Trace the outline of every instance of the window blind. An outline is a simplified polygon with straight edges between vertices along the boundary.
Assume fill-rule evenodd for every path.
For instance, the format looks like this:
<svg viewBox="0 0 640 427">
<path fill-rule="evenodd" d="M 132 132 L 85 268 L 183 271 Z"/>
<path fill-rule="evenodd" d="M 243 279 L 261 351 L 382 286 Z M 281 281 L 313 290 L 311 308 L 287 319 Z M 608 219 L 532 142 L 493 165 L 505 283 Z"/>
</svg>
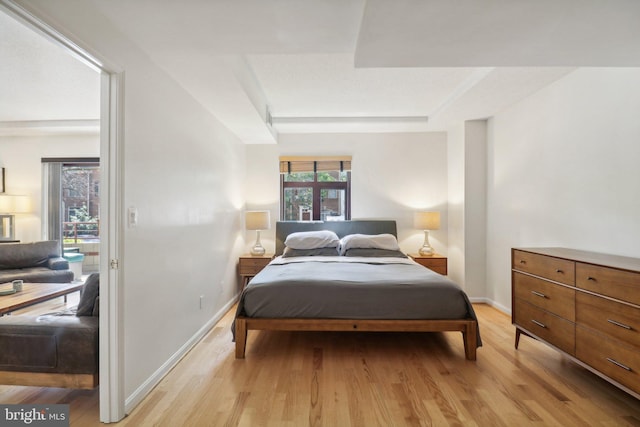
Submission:
<svg viewBox="0 0 640 427">
<path fill-rule="evenodd" d="M 280 157 L 280 173 L 283 174 L 290 173 L 313 172 L 346 171 L 351 171 L 351 156 L 327 157 L 301 157 L 293 156 L 291 157 Z"/>
</svg>

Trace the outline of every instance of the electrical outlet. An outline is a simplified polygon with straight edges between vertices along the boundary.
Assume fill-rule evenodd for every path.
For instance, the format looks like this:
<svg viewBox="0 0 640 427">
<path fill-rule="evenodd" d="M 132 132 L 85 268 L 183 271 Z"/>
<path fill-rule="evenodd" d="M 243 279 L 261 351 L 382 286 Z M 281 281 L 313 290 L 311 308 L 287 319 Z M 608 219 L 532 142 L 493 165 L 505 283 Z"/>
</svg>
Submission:
<svg viewBox="0 0 640 427">
<path fill-rule="evenodd" d="M 204 300 L 204 295 L 201 295 L 199 298 L 199 308 L 201 309 L 203 308 Z"/>
</svg>

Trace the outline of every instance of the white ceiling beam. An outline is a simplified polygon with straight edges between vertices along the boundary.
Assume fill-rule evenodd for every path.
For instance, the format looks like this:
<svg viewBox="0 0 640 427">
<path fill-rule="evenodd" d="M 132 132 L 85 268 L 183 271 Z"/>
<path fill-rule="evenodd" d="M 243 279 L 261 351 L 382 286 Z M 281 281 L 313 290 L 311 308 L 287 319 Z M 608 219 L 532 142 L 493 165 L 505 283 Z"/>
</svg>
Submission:
<svg viewBox="0 0 640 427">
<path fill-rule="evenodd" d="M 344 132 L 348 133 L 352 132 L 424 132 L 428 130 L 428 122 L 429 118 L 426 116 L 390 116 L 386 117 L 380 116 L 353 116 L 349 117 L 343 116 L 337 117 L 272 117 L 272 126 L 280 133 L 323 133 Z"/>
</svg>

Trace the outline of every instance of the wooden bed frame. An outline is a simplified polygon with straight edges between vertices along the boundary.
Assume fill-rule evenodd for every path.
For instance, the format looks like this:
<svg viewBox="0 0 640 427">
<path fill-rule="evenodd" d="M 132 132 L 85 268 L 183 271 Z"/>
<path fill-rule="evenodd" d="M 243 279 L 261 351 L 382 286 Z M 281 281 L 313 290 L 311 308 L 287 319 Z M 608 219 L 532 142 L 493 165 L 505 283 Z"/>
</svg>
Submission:
<svg viewBox="0 0 640 427">
<path fill-rule="evenodd" d="M 476 360 L 477 336 L 477 321 L 472 319 L 454 320 L 408 320 L 318 319 L 302 319 L 287 318 L 283 319 L 265 318 L 253 318 L 238 316 L 235 321 L 236 358 L 244 359 L 248 330 L 314 331 L 344 331 L 409 332 L 432 332 L 461 331 L 463 337 L 465 352 L 466 360 Z"/>
<path fill-rule="evenodd" d="M 309 331 L 364 331 L 387 332 L 444 332 L 449 331 L 462 332 L 466 360 L 476 360 L 478 324 L 476 319 L 428 320 L 351 319 L 321 319 L 299 318 L 254 318 L 243 316 L 236 316 L 235 323 L 236 358 L 245 358 L 247 335 L 249 330 Z M 299 231 L 332 230 L 340 237 L 353 233 L 374 234 L 389 233 L 397 236 L 396 225 L 395 221 L 381 220 L 367 220 L 365 221 L 316 222 L 277 222 L 276 229 L 276 255 L 282 254 L 284 247 L 284 240 L 288 234 Z"/>
</svg>

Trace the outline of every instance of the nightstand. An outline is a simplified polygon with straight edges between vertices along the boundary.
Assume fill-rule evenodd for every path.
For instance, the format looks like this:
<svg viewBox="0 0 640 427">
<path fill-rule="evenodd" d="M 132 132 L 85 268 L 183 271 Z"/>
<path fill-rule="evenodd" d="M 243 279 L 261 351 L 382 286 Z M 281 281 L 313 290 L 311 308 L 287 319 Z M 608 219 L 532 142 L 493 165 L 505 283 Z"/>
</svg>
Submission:
<svg viewBox="0 0 640 427">
<path fill-rule="evenodd" d="M 424 256 L 417 254 L 408 254 L 412 259 L 419 264 L 440 274 L 447 275 L 447 257 L 437 254 L 430 256 Z"/>
<path fill-rule="evenodd" d="M 273 258 L 273 254 L 267 254 L 260 256 L 254 256 L 247 254 L 243 255 L 239 258 L 238 271 L 243 280 L 242 288 L 243 290 L 249 280 L 260 272 Z"/>
</svg>

